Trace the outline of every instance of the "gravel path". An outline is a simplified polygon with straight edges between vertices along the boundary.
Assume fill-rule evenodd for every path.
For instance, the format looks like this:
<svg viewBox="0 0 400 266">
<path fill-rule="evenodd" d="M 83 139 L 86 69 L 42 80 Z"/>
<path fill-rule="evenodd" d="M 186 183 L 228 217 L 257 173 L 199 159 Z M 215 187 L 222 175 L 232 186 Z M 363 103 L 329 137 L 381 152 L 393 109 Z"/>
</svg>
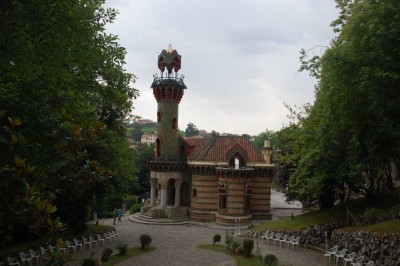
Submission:
<svg viewBox="0 0 400 266">
<path fill-rule="evenodd" d="M 234 259 L 230 256 L 217 252 L 197 248 L 198 245 L 212 243 L 212 239 L 215 234 L 219 233 L 222 237 L 221 241 L 224 241 L 225 229 L 212 229 L 204 226 L 196 225 L 148 225 L 133 223 L 124 217 L 122 221 L 117 223 L 116 228 L 119 233 L 121 242 L 126 243 L 131 247 L 139 245 L 139 236 L 142 234 L 149 234 L 152 238 L 152 245 L 156 247 L 156 250 L 139 256 L 134 257 L 117 265 L 122 266 L 134 265 L 147 266 L 182 266 L 186 265 L 195 266 L 231 266 L 236 265 Z M 267 254 L 274 254 L 280 261 L 286 265 L 307 266 L 333 265 L 327 263 L 323 255 L 319 252 L 307 249 L 300 248 L 296 248 L 292 251 L 290 248 L 275 246 L 272 244 L 265 244 L 260 242 L 259 244 L 263 257 Z M 112 225 L 112 220 L 108 219 L 100 222 L 105 224 Z"/>
</svg>

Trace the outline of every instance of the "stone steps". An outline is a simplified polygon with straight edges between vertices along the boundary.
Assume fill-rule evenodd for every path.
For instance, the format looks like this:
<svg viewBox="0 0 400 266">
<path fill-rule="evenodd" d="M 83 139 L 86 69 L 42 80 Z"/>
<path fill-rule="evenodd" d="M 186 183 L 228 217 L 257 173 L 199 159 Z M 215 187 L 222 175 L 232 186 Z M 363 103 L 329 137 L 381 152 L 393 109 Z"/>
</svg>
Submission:
<svg viewBox="0 0 400 266">
<path fill-rule="evenodd" d="M 136 213 L 128 217 L 130 218 L 128 219 L 134 222 L 145 224 L 159 224 L 157 225 L 163 224 L 174 225 L 172 224 L 180 225 L 189 223 L 189 218 L 183 210 L 179 208 L 169 208 L 168 210 L 170 213 L 171 218 L 152 218 L 151 213 L 151 209 L 150 209 L 143 213 Z"/>
<path fill-rule="evenodd" d="M 148 217 L 140 213 L 136 213 L 132 215 L 130 215 L 128 219 L 133 222 L 144 224 L 163 225 L 184 225 L 189 223 L 189 218 L 178 218 L 174 217 L 173 219 L 161 218 L 154 218 Z"/>
</svg>

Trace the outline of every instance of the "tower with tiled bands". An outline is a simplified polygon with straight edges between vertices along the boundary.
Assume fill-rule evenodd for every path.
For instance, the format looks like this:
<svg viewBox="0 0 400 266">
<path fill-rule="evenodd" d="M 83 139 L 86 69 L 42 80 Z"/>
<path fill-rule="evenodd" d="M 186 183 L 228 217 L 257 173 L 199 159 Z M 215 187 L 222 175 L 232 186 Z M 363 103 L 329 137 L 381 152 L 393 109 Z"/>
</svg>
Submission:
<svg viewBox="0 0 400 266">
<path fill-rule="evenodd" d="M 158 58 L 158 67 L 161 72 L 160 76 L 155 74 L 151 87 L 158 104 L 157 109 L 157 133 L 155 157 L 148 162 L 148 166 L 150 170 L 151 198 L 151 218 L 169 218 L 176 215 L 180 209 L 187 210 L 189 205 L 190 193 L 190 178 L 187 172 L 185 153 L 185 145 L 182 139 L 178 134 L 178 114 L 179 104 L 186 88 L 183 80 L 183 76 L 178 77 L 178 72 L 181 67 L 181 57 L 176 50 L 170 44 L 168 49 L 162 51 Z"/>
<path fill-rule="evenodd" d="M 155 77 L 151 87 L 158 104 L 157 117 L 157 130 L 156 153 L 156 158 L 158 159 L 171 160 L 182 159 L 183 155 L 178 140 L 178 114 L 179 104 L 186 88 L 182 78 L 177 78 L 177 73 L 181 66 L 181 57 L 176 50 L 169 45 L 168 49 L 162 51 L 158 58 L 158 66 L 161 71 L 161 77 Z M 164 75 L 164 70 L 167 70 L 165 76 Z"/>
</svg>

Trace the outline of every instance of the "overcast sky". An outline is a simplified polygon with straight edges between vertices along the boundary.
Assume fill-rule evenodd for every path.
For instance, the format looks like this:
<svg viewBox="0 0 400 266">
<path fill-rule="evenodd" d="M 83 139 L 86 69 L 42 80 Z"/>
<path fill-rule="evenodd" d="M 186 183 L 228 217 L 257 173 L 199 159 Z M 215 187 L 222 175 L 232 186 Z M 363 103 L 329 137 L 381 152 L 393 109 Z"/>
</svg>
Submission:
<svg viewBox="0 0 400 266">
<path fill-rule="evenodd" d="M 120 44 L 127 49 L 125 70 L 138 76 L 135 86 L 140 92 L 140 96 L 134 103 L 133 114 L 156 121 L 157 104 L 150 88 L 154 73 L 158 73 L 157 58 L 161 51 L 171 44 L 182 57 L 182 67 L 179 73 L 184 75 L 187 88 L 180 104 L 178 122 L 181 130 L 185 130 L 188 123 L 192 122 L 200 129 L 229 133 L 257 135 L 267 129 L 276 131 L 288 124 L 288 112 L 283 103 L 300 106 L 314 101 L 314 90 L 315 80 L 309 77 L 307 72 L 299 72 L 299 52 L 302 47 L 307 50 L 319 45 L 327 46 L 334 35 L 329 24 L 338 16 L 334 0 L 170 0 L 108 0 L 105 6 L 116 8 L 119 12 L 116 21 L 108 27 L 108 32 L 118 35 Z M 313 53 L 320 54 L 320 49 L 312 49 Z"/>
</svg>

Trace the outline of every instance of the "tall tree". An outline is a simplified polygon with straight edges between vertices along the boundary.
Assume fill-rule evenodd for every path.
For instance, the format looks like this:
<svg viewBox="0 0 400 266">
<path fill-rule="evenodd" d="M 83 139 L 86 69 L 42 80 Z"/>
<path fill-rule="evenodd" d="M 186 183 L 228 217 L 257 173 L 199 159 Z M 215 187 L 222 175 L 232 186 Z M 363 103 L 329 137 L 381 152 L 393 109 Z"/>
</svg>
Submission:
<svg viewBox="0 0 400 266">
<path fill-rule="evenodd" d="M 20 120 L 18 145 L 13 146 L 13 150 L 10 156 L 17 156 L 35 165 L 35 177 L 24 178 L 18 177 L 24 182 L 35 188 L 41 197 L 56 203 L 59 215 L 68 226 L 76 229 L 85 228 L 86 209 L 92 197 L 94 183 L 107 184 L 111 180 L 128 178 L 134 174 L 127 162 L 130 158 L 124 150 L 128 149 L 125 126 L 131 110 L 132 100 L 139 94 L 131 85 L 135 77 L 123 70 L 125 50 L 118 45 L 116 36 L 105 33 L 105 26 L 114 20 L 117 11 L 110 9 L 103 9 L 103 0 L 69 1 L 13 0 L 0 2 L 0 83 L 0 107 L 4 112 L 4 119 Z M 6 195 L 0 202 L 1 217 L 6 217 L 10 207 L 23 219 L 34 220 L 33 216 L 23 212 L 15 201 L 11 200 L 13 195 L 27 196 L 22 186 L 11 192 L 7 186 L 1 186 L 1 194 Z M 19 219 L 9 220 L 0 220 L 0 232 L 6 232 Z M 14 160 L 7 158 L 0 163 L 1 170 L 8 169 Z M 6 183 L 12 180 L 13 176 L 0 171 Z M 108 143 L 116 144 L 119 150 L 111 149 Z M 2 239 L 6 238 L 6 234 L 1 233 Z"/>
<path fill-rule="evenodd" d="M 302 144 L 298 152 L 301 157 L 295 170 L 290 176 L 289 184 L 298 197 L 309 195 L 320 203 L 322 208 L 332 206 L 336 197 L 344 201 L 345 186 L 355 191 L 363 192 L 370 198 L 384 186 L 390 190 L 393 186 L 390 168 L 391 163 L 399 161 L 400 121 L 400 106 L 396 100 L 400 95 L 400 67 L 398 63 L 400 56 L 400 49 L 397 44 L 400 40 L 400 2 L 395 0 L 381 1 L 365 0 L 363 1 L 336 1 L 341 11 L 339 18 L 332 23 L 334 29 L 338 34 L 321 58 L 315 57 L 305 61 L 306 52 L 302 50 L 303 69 L 308 70 L 319 82 L 316 91 L 316 100 L 305 120 L 299 123 L 302 132 L 297 143 Z"/>
</svg>

